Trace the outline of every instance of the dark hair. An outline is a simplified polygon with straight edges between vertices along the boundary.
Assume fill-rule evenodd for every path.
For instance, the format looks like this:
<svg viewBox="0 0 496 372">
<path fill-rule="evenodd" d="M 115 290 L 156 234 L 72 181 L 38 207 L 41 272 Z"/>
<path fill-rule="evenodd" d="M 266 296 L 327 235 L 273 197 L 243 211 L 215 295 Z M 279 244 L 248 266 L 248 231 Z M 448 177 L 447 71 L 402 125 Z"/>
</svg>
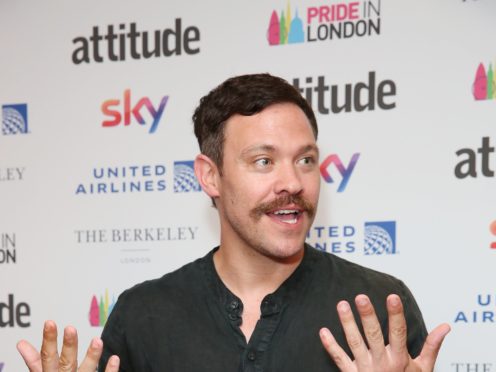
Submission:
<svg viewBox="0 0 496 372">
<path fill-rule="evenodd" d="M 292 103 L 300 107 L 309 120 L 315 137 L 317 139 L 318 131 L 315 115 L 311 107 L 298 91 L 284 79 L 266 73 L 262 74 L 244 75 L 230 78 L 215 88 L 206 95 L 200 99 L 200 103 L 193 115 L 194 131 L 197 138 L 201 152 L 213 160 L 221 173 L 223 161 L 224 130 L 226 121 L 235 114 L 250 116 L 260 112 L 269 106 L 279 103 Z"/>
</svg>

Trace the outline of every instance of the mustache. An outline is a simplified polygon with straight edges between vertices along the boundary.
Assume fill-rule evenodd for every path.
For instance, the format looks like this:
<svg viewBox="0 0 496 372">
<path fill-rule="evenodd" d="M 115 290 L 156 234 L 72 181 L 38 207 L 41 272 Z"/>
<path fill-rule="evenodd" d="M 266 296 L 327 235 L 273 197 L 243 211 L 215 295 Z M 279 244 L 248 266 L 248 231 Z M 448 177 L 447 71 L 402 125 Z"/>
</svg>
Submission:
<svg viewBox="0 0 496 372">
<path fill-rule="evenodd" d="M 313 217 L 315 213 L 315 206 L 310 202 L 301 196 L 299 195 L 284 195 L 271 201 L 260 204 L 251 211 L 250 214 L 254 219 L 259 219 L 265 214 L 273 210 L 292 204 L 297 206 L 304 211 L 310 216 L 308 217 Z"/>
</svg>

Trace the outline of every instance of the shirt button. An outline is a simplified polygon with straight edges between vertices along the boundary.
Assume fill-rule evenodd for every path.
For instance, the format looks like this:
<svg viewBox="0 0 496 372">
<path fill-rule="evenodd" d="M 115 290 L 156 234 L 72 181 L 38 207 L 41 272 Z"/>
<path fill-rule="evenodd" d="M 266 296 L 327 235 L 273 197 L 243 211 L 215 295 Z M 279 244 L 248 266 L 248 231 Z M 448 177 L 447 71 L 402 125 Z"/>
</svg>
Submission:
<svg viewBox="0 0 496 372">
<path fill-rule="evenodd" d="M 256 358 L 256 356 L 255 352 L 251 351 L 250 351 L 247 356 L 250 361 L 254 361 Z"/>
<path fill-rule="evenodd" d="M 231 313 L 229 314 L 228 315 L 228 316 L 230 320 L 237 320 L 237 318 L 238 318 L 236 314 Z"/>
<path fill-rule="evenodd" d="M 229 304 L 230 309 L 234 310 L 238 308 L 239 304 L 238 301 L 234 300 Z"/>
</svg>

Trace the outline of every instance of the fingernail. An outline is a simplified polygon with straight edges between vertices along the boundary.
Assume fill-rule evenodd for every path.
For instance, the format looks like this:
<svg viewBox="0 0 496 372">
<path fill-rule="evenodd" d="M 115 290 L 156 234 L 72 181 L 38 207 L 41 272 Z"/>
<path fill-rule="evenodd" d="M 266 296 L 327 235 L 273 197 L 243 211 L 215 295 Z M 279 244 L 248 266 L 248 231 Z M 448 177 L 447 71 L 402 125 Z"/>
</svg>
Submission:
<svg viewBox="0 0 496 372">
<path fill-rule="evenodd" d="M 398 296 L 390 296 L 389 301 L 392 306 L 398 306 L 400 304 L 400 300 L 399 300 Z"/>
<path fill-rule="evenodd" d="M 359 295 L 361 296 L 357 296 L 356 301 L 357 305 L 362 306 L 364 306 L 368 304 L 368 300 L 367 297 L 363 296 Z"/>
<path fill-rule="evenodd" d="M 111 367 L 117 367 L 119 364 L 119 357 L 115 355 L 114 355 L 109 359 L 109 363 Z"/>
<path fill-rule="evenodd" d="M 96 338 L 94 338 L 91 342 L 91 347 L 97 349 L 101 347 L 102 345 L 102 341 L 100 339 Z"/>
<path fill-rule="evenodd" d="M 320 331 L 320 335 L 323 337 L 328 338 L 330 337 L 330 331 L 326 328 L 322 328 Z"/>
<path fill-rule="evenodd" d="M 338 310 L 345 312 L 350 310 L 350 307 L 348 303 L 349 302 L 343 301 L 338 304 Z"/>
</svg>

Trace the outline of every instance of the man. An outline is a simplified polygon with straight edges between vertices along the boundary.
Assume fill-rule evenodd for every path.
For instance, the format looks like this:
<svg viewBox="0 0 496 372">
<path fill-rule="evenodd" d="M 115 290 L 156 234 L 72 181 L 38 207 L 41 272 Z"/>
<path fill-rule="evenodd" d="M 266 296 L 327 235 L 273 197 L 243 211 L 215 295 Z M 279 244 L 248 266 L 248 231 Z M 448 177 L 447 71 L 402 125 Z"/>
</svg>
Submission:
<svg viewBox="0 0 496 372">
<path fill-rule="evenodd" d="M 319 151 L 316 142 L 318 131 L 315 116 L 310 106 L 294 88 L 282 79 L 266 74 L 240 76 L 228 80 L 202 98 L 193 118 L 195 131 L 201 150 L 195 161 L 195 173 L 203 189 L 211 198 L 219 214 L 221 231 L 220 245 L 204 257 L 158 279 L 140 284 L 122 293 L 102 333 L 103 351 L 100 362 L 100 370 L 115 371 L 119 362 L 121 371 L 296 371 L 432 371 L 439 348 L 450 327 L 440 325 L 428 337 L 422 317 L 413 297 L 402 281 L 308 247 L 304 242 L 315 215 L 320 186 Z M 42 348 L 45 362 L 39 360 L 39 354 L 24 341 L 17 346 L 32 371 L 57 371 L 55 324 L 48 321 Z M 67 328 L 60 364 L 75 367 L 75 329 Z M 90 370 L 95 367 L 102 348 L 100 340 L 94 340 L 80 370 Z"/>
</svg>

